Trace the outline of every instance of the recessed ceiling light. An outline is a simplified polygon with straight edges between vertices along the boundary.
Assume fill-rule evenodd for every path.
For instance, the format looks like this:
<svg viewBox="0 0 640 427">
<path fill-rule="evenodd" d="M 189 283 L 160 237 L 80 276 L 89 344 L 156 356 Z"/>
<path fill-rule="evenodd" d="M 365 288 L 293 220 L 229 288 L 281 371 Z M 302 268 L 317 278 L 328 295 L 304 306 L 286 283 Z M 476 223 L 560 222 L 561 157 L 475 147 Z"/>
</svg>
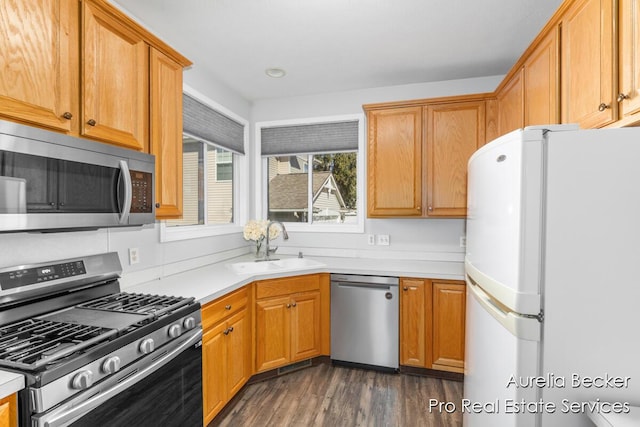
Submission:
<svg viewBox="0 0 640 427">
<path fill-rule="evenodd" d="M 276 78 L 281 78 L 285 76 L 286 75 L 286 71 L 280 68 L 269 68 L 265 70 L 265 72 L 269 77 Z"/>
</svg>

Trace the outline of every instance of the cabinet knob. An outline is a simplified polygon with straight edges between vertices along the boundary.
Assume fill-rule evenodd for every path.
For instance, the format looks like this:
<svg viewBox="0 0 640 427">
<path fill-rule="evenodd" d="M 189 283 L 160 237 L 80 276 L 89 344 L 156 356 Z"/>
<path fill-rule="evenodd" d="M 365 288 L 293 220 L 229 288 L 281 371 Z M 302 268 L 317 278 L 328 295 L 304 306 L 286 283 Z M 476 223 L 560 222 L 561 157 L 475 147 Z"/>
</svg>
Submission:
<svg viewBox="0 0 640 427">
<path fill-rule="evenodd" d="M 610 108 L 610 105 L 603 103 L 602 103 L 598 106 L 598 110 L 601 112 L 605 111 L 606 109 Z"/>
<path fill-rule="evenodd" d="M 292 304 L 293 307 L 296 307 L 297 305 L 296 301 L 295 303 L 294 301 Z"/>
<path fill-rule="evenodd" d="M 629 96 L 623 93 L 619 93 L 617 97 L 617 102 L 621 102 L 629 98 Z"/>
<path fill-rule="evenodd" d="M 421 210 L 421 206 L 417 206 L 419 207 L 416 207 L 416 211 L 420 212 Z"/>
<path fill-rule="evenodd" d="M 428 206 L 428 211 L 433 211 L 433 210 L 432 206 Z"/>
<path fill-rule="evenodd" d="M 287 304 L 286 307 L 286 308 L 290 308 L 291 306 L 291 304 Z"/>
<path fill-rule="evenodd" d="M 72 119 L 73 116 L 72 113 L 68 112 L 64 112 L 62 115 L 63 118 L 68 120 Z"/>
<path fill-rule="evenodd" d="M 97 124 L 95 120 L 93 119 L 91 119 L 87 121 L 87 124 L 91 126 L 95 126 Z"/>
<path fill-rule="evenodd" d="M 156 208 L 160 208 L 161 204 L 160 206 L 160 203 L 156 203 L 155 206 Z"/>
<path fill-rule="evenodd" d="M 404 292 L 405 291 L 408 291 L 408 287 L 404 286 L 406 287 L 403 287 Z"/>
<path fill-rule="evenodd" d="M 225 308 L 225 310 L 231 310 L 232 306 L 230 305 L 226 305 Z"/>
<path fill-rule="evenodd" d="M 228 335 L 230 333 L 230 329 L 228 328 L 224 330 L 223 333 L 224 335 Z"/>
</svg>

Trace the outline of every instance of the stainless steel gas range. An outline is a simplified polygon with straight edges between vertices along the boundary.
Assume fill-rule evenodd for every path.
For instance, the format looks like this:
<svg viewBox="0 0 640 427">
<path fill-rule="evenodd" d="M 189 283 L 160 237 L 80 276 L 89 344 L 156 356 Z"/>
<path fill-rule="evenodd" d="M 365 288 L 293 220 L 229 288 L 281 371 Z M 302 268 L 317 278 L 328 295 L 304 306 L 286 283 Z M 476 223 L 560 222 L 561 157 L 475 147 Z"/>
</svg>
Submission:
<svg viewBox="0 0 640 427">
<path fill-rule="evenodd" d="M 19 423 L 21 427 L 92 426 L 202 426 L 202 334 L 200 304 L 191 298 L 137 294 L 120 292 L 118 279 L 122 269 L 116 252 L 72 259 L 0 269 L 0 368 L 25 375 L 26 388 L 18 393 Z"/>
</svg>

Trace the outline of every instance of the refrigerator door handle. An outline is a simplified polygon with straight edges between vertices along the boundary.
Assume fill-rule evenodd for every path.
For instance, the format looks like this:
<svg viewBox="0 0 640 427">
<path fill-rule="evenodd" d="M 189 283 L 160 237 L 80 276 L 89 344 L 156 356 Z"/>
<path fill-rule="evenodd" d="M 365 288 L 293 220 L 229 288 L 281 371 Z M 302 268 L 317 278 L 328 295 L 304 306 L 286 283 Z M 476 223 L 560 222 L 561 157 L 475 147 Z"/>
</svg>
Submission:
<svg viewBox="0 0 640 427">
<path fill-rule="evenodd" d="M 540 341 L 541 325 L 539 321 L 536 317 L 521 315 L 521 314 L 506 310 L 501 306 L 488 294 L 468 275 L 466 277 L 467 287 L 469 291 L 486 311 L 515 336 L 522 339 L 532 341 Z"/>
</svg>

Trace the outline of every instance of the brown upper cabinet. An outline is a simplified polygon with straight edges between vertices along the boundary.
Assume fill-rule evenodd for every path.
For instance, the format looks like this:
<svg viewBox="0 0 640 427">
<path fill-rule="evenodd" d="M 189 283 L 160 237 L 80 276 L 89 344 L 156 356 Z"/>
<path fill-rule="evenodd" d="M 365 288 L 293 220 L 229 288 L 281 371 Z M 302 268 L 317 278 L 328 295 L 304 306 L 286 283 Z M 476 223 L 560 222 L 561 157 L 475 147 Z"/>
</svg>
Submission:
<svg viewBox="0 0 640 427">
<path fill-rule="evenodd" d="M 624 124 L 628 122 L 637 122 L 640 118 L 640 73 L 640 0 L 619 0 L 619 51 L 620 55 L 619 76 L 619 92 L 616 100 L 619 104 L 620 112 L 619 110 L 620 118 Z"/>
<path fill-rule="evenodd" d="M 368 129 L 367 175 L 368 197 L 367 216 L 372 217 L 464 217 L 466 213 L 466 165 L 471 154 L 485 142 L 485 101 L 481 94 L 473 97 L 456 97 L 421 100 L 404 103 L 374 104 L 363 106 L 367 113 Z"/>
<path fill-rule="evenodd" d="M 519 69 L 506 83 L 499 88 L 496 94 L 498 105 L 498 128 L 499 136 L 516 129 L 522 128 L 524 123 L 524 86 L 523 69 Z"/>
<path fill-rule="evenodd" d="M 562 16 L 560 23 L 562 34 L 561 59 L 562 123 L 577 123 L 583 128 L 597 128 L 617 120 L 618 108 L 616 89 L 615 54 L 617 44 L 614 35 L 616 17 L 614 13 L 614 0 L 578 0 L 572 2 Z"/>
<path fill-rule="evenodd" d="M 62 132 L 77 133 L 77 123 L 79 114 L 78 71 L 78 33 L 77 2 L 62 0 L 35 0 L 30 2 L 12 1 L 4 1 L 0 3 L 0 13 L 3 30 L 0 34 L 0 50 L 3 62 L 2 71 L 0 75 L 0 117 L 27 124 L 38 125 Z"/>
<path fill-rule="evenodd" d="M 0 118 L 45 128 L 153 154 L 156 158 L 156 210 L 158 218 L 176 218 L 181 216 L 182 206 L 182 69 L 192 63 L 104 0 L 65 1 L 61 0 L 34 0 L 28 3 L 12 1 L 0 2 L 0 13 L 5 31 L 0 33 L 0 50 L 6 63 L 0 76 Z"/>
<path fill-rule="evenodd" d="M 558 43 L 559 37 L 559 29 L 555 26 L 534 46 L 531 52 L 526 58 L 523 67 L 524 91 L 523 89 L 524 126 L 551 124 L 559 123 L 559 47 Z"/>
<path fill-rule="evenodd" d="M 141 151 L 148 151 L 149 65 L 149 48 L 140 35 L 130 29 L 104 10 L 99 4 L 85 1 L 82 5 L 82 59 L 81 76 L 82 98 L 81 135 Z"/>
</svg>

